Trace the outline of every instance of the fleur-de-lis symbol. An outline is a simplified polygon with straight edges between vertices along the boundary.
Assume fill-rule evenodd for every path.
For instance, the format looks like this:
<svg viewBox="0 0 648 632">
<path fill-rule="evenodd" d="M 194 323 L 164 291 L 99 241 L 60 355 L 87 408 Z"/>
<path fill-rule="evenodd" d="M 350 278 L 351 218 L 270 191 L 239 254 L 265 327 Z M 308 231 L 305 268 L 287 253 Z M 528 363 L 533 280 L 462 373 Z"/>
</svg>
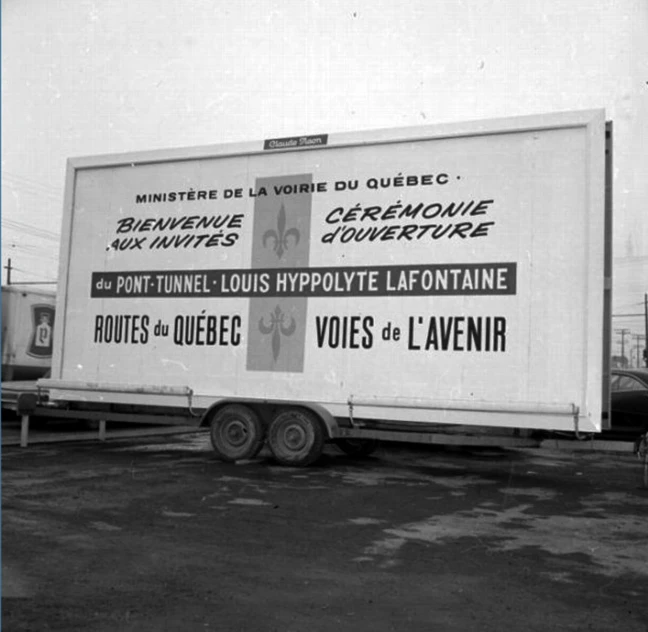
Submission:
<svg viewBox="0 0 648 632">
<path fill-rule="evenodd" d="M 290 324 L 284 326 L 284 320 L 286 316 L 282 311 L 278 304 L 270 315 L 270 325 L 265 325 L 265 316 L 259 320 L 259 330 L 262 334 L 267 335 L 272 334 L 272 351 L 275 363 L 280 355 L 281 335 L 290 336 L 296 331 L 296 321 L 291 315 L 290 320 Z"/>
<path fill-rule="evenodd" d="M 277 230 L 271 229 L 266 231 L 263 236 L 263 246 L 267 248 L 267 242 L 272 240 L 272 247 L 280 260 L 284 253 L 288 248 L 289 238 L 293 237 L 295 246 L 299 243 L 300 237 L 300 233 L 298 229 L 293 227 L 286 230 L 286 211 L 282 202 L 277 218 Z"/>
</svg>

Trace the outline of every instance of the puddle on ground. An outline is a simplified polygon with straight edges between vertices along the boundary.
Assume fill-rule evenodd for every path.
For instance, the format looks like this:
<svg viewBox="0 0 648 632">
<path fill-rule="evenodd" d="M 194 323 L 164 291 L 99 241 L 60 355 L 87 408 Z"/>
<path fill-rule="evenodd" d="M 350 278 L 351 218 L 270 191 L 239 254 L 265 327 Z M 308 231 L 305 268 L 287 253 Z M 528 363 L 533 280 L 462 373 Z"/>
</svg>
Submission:
<svg viewBox="0 0 648 632">
<path fill-rule="evenodd" d="M 646 532 L 648 535 L 648 493 L 642 496 L 634 495 L 622 492 L 603 492 L 593 495 L 581 501 L 581 505 L 586 508 L 591 510 L 600 511 L 611 504 L 617 504 L 625 506 L 631 505 L 637 507 L 642 507 L 646 510 L 647 520 Z"/>
<path fill-rule="evenodd" d="M 3 600 L 7 598 L 25 598 L 32 597 L 35 593 L 31 583 L 23 573 L 19 571 L 13 566 L 2 563 L 2 596 Z"/>
<path fill-rule="evenodd" d="M 272 504 L 270 503 L 259 499 L 247 498 L 239 498 L 228 501 L 228 504 L 242 505 L 249 506 L 268 506 Z"/>
<path fill-rule="evenodd" d="M 359 517 L 359 518 L 350 519 L 349 522 L 353 524 L 362 526 L 367 525 L 375 525 L 380 524 L 384 522 L 384 520 L 379 520 L 379 519 Z"/>
<path fill-rule="evenodd" d="M 197 514 L 186 512 L 177 512 L 169 510 L 164 510 L 161 512 L 163 516 L 173 518 L 188 518 L 193 517 Z"/>
<path fill-rule="evenodd" d="M 543 576 L 555 582 L 562 583 L 576 583 L 576 580 L 572 579 L 572 574 L 567 572 L 540 572 L 539 575 Z"/>
<path fill-rule="evenodd" d="M 378 471 L 343 471 L 333 470 L 328 473 L 331 478 L 341 478 L 345 484 L 368 486 L 389 485 L 397 484 L 403 486 L 440 486 L 447 489 L 458 491 L 464 488 L 480 485 L 494 485 L 496 481 L 473 475 L 451 476 L 446 477 L 435 475 L 404 475 L 401 471 L 394 469 L 382 469 Z"/>
<path fill-rule="evenodd" d="M 591 570 L 610 576 L 616 576 L 626 572 L 648 575 L 648 547 L 637 544 L 646 540 L 646 519 L 639 516 L 617 511 L 598 517 L 574 515 L 540 515 L 530 512 L 532 504 L 521 504 L 513 507 L 495 510 L 481 507 L 445 515 L 434 516 L 428 519 L 384 530 L 384 536 L 365 548 L 363 557 L 372 557 L 382 565 L 393 566 L 395 556 L 405 543 L 414 541 L 435 544 L 440 544 L 461 538 L 478 538 L 485 549 L 493 551 L 513 551 L 528 547 L 534 547 L 554 555 L 582 554 L 587 556 L 595 567 Z M 603 496 L 616 498 L 616 494 L 601 494 Z M 644 500 L 643 505 L 648 508 L 648 501 Z"/>
<path fill-rule="evenodd" d="M 102 531 L 110 532 L 111 531 L 121 531 L 122 529 L 121 527 L 100 521 L 95 521 L 89 523 L 92 528 Z"/>
<path fill-rule="evenodd" d="M 538 500 L 550 500 L 556 497 L 557 493 L 553 490 L 542 488 L 520 488 L 508 487 L 499 491 L 504 494 L 512 496 L 530 496 L 535 498 Z"/>
<path fill-rule="evenodd" d="M 127 446 L 110 448 L 110 451 L 117 452 L 157 452 L 180 451 L 207 451 L 211 452 L 212 450 L 209 437 L 199 432 L 196 436 L 189 438 L 166 443 L 159 443 L 132 445 Z"/>
</svg>

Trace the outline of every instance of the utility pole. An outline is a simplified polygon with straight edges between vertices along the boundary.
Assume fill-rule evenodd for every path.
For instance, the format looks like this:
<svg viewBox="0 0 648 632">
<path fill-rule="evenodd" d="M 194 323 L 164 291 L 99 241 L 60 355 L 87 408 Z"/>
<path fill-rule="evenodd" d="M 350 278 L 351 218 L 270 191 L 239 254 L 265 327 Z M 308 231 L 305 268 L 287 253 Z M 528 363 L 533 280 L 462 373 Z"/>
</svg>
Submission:
<svg viewBox="0 0 648 632">
<path fill-rule="evenodd" d="M 11 285 L 11 270 L 12 272 L 11 258 L 8 258 L 7 266 L 6 264 L 5 268 L 7 271 L 7 285 Z"/>
<path fill-rule="evenodd" d="M 645 327 L 645 340 L 646 342 L 643 354 L 644 364 L 648 369 L 648 293 L 645 293 L 644 298 L 644 305 Z"/>
<path fill-rule="evenodd" d="M 626 328 L 621 328 L 623 329 L 619 329 L 615 330 L 615 332 L 620 334 L 621 336 L 621 357 L 625 359 L 625 337 L 626 335 L 631 333 L 631 330 Z"/>
<path fill-rule="evenodd" d="M 641 346 L 641 341 L 645 341 L 646 337 L 642 334 L 635 334 L 636 347 L 637 361 L 637 368 L 641 368 L 641 360 L 642 356 L 641 351 L 642 347 Z"/>
</svg>

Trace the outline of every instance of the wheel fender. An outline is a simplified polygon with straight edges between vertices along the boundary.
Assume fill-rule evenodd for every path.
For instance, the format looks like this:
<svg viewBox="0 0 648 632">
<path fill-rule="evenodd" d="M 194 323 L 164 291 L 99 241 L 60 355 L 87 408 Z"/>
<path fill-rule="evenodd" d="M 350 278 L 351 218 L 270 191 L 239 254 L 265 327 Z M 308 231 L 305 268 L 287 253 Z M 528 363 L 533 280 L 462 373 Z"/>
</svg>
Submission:
<svg viewBox="0 0 648 632">
<path fill-rule="evenodd" d="M 309 403 L 305 403 L 301 406 L 312 411 L 320 418 L 323 423 L 328 440 L 337 435 L 336 434 L 338 426 L 336 419 L 327 409 L 320 405 Z"/>
<path fill-rule="evenodd" d="M 271 408 L 291 406 L 301 407 L 311 411 L 316 414 L 323 424 L 327 438 L 330 439 L 337 436 L 338 423 L 334 416 L 322 405 L 310 402 L 260 401 L 241 399 L 224 399 L 214 403 L 204 411 L 200 421 L 200 427 L 208 426 L 211 419 L 216 412 L 221 408 L 230 404 L 240 404 L 249 406 L 263 413 L 265 408 Z"/>
<path fill-rule="evenodd" d="M 222 401 L 213 404 L 203 412 L 200 420 L 199 427 L 206 427 L 210 425 L 210 421 L 219 409 L 227 403 Z"/>
</svg>

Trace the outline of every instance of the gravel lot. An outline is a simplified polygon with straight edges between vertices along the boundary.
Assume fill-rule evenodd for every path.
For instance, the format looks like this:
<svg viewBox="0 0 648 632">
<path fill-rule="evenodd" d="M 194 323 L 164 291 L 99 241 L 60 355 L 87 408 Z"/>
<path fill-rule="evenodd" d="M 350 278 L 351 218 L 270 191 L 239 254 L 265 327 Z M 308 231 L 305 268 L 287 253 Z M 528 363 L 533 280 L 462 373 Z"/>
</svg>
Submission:
<svg viewBox="0 0 648 632">
<path fill-rule="evenodd" d="M 2 631 L 254 631 L 301 632 L 334 631 L 599 630 L 648 631 L 648 491 L 643 486 L 641 465 L 632 455 L 506 450 L 451 449 L 384 444 L 371 458 L 360 460 L 344 456 L 332 446 L 315 466 L 305 469 L 279 467 L 263 452 L 259 460 L 234 465 L 218 462 L 211 453 L 206 435 L 198 434 L 77 444 L 43 444 L 24 449 L 5 446 L 2 457 Z"/>
</svg>

